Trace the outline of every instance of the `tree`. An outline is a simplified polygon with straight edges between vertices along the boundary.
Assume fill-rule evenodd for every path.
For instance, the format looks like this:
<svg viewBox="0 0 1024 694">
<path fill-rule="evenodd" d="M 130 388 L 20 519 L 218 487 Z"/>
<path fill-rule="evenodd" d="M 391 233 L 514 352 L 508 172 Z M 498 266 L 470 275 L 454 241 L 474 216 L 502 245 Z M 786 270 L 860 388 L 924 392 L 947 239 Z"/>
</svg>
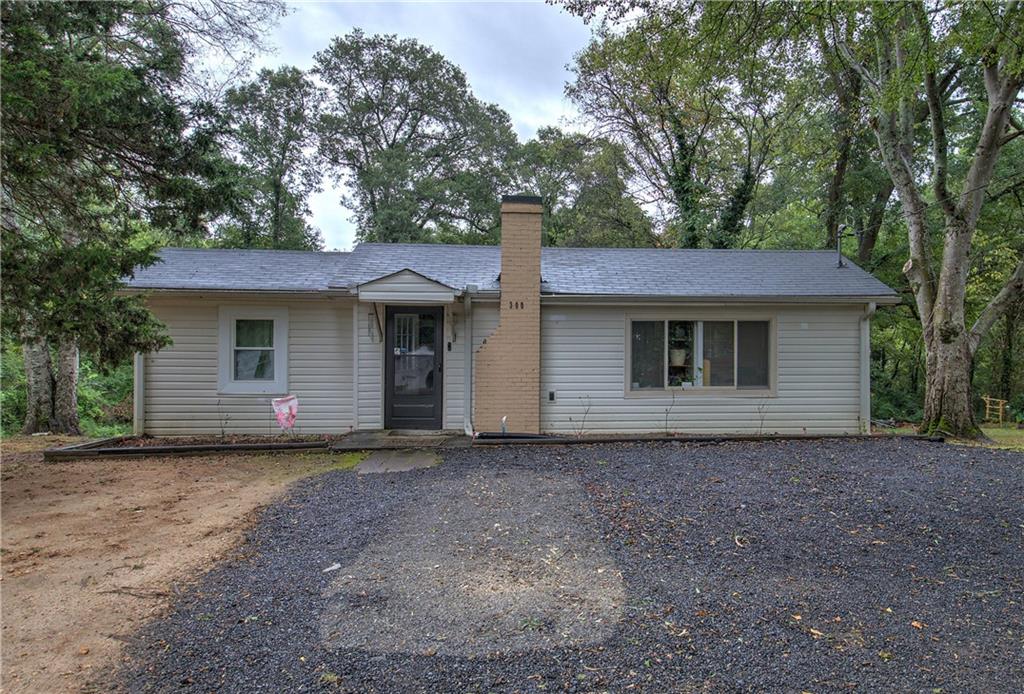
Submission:
<svg viewBox="0 0 1024 694">
<path fill-rule="evenodd" d="M 554 246 L 587 246 L 650 247 L 658 242 L 649 218 L 629 194 L 628 184 L 633 173 L 621 148 L 604 139 L 577 133 L 566 133 L 555 127 L 546 127 L 539 130 L 536 138 L 524 144 L 520 156 L 520 187 L 525 191 L 540 195 L 544 204 L 544 244 Z"/>
<path fill-rule="evenodd" d="M 322 247 L 321 234 L 307 223 L 309 194 L 320 191 L 322 175 L 315 158 L 316 144 L 313 127 L 317 116 L 320 91 L 295 67 L 281 67 L 276 70 L 262 69 L 254 81 L 228 89 L 225 100 L 230 127 L 229 141 L 240 170 L 239 198 L 235 200 L 227 222 L 217 230 L 218 242 L 224 246 L 258 247 L 287 249 L 318 249 Z"/>
<path fill-rule="evenodd" d="M 776 139 L 793 116 L 799 102 L 774 89 L 776 84 L 785 84 L 788 45 L 758 28 L 769 22 L 732 5 L 694 2 L 682 6 L 650 8 L 623 31 L 601 26 L 594 41 L 576 58 L 574 82 L 567 87 L 567 94 L 596 125 L 598 133 L 623 147 L 638 178 L 633 194 L 643 204 L 655 208 L 660 226 L 681 246 L 733 247 L 739 244 L 749 206 L 760 180 L 770 168 Z M 569 8 L 586 15 L 593 13 L 584 3 L 569 2 Z M 754 36 L 738 44 L 741 37 Z"/>
<path fill-rule="evenodd" d="M 134 2 L 82 3 L 3 3 L 0 7 L 4 85 L 0 99 L 2 138 L 2 218 L 5 327 L 19 333 L 25 347 L 31 407 L 25 430 L 48 429 L 77 434 L 77 366 L 80 347 L 107 359 L 120 359 L 132 351 L 155 349 L 167 341 L 140 298 L 117 295 L 120 279 L 137 266 L 155 261 L 149 229 L 175 234 L 192 233 L 203 227 L 207 214 L 226 198 L 226 167 L 216 147 L 216 119 L 210 105 L 186 96 L 203 82 L 191 69 L 201 48 L 230 49 L 236 40 L 255 39 L 261 23 L 279 14 L 282 5 L 274 0 L 242 4 L 227 0 L 201 0 L 188 4 L 161 0 L 141 0 Z M 51 347 L 57 346 L 57 361 L 52 360 Z"/>
<path fill-rule="evenodd" d="M 333 40 L 330 46 L 316 55 L 314 73 L 327 87 L 327 96 L 318 128 L 321 154 L 338 180 L 345 182 L 351 192 L 343 203 L 354 209 L 361 239 L 370 241 L 413 242 L 445 239 L 469 242 L 495 242 L 498 225 L 498 199 L 512 181 L 510 165 L 517 142 L 506 113 L 496 106 L 479 101 L 471 92 L 463 72 L 433 50 L 413 40 L 387 36 L 367 36 L 358 30 Z"/>
<path fill-rule="evenodd" d="M 850 15 L 833 16 L 833 39 L 839 55 L 861 77 L 873 111 L 872 123 L 882 160 L 896 190 L 908 232 L 910 258 L 904 267 L 922 324 L 927 374 L 922 430 L 962 436 L 978 436 L 971 398 L 971 365 L 984 336 L 1024 290 L 1024 257 L 967 329 L 965 302 L 972 244 L 1001 152 L 1024 132 L 1014 114 L 1024 79 L 1024 8 L 1019 4 L 956 3 L 949 5 L 905 2 L 896 4 L 868 5 L 852 18 L 858 24 L 852 32 L 844 26 Z M 942 245 L 933 243 L 931 211 L 937 207 Z M 927 130 L 915 128 L 918 110 L 926 111 Z M 959 179 L 959 193 L 953 194 L 954 178 Z"/>
</svg>

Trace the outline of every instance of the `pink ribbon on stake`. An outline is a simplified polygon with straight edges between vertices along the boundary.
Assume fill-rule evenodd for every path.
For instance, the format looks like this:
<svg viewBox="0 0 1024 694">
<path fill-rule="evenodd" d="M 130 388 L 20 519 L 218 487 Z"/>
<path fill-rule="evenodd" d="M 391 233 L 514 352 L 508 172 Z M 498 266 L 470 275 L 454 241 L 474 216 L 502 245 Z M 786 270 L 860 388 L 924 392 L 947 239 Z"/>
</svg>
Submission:
<svg viewBox="0 0 1024 694">
<path fill-rule="evenodd" d="M 293 395 L 289 395 L 284 397 L 272 400 L 272 406 L 277 420 L 283 431 L 291 431 L 295 423 L 297 417 L 298 403 L 297 397 Z"/>
</svg>

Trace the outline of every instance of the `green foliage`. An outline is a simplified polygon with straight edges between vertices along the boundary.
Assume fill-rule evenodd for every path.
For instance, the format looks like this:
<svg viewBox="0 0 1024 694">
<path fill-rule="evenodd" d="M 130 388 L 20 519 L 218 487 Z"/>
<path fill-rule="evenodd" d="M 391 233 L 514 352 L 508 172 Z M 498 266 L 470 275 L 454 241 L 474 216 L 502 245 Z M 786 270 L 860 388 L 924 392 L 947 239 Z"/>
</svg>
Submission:
<svg viewBox="0 0 1024 694">
<path fill-rule="evenodd" d="M 413 40 L 389 36 L 367 36 L 358 30 L 333 40 L 330 46 L 316 55 L 315 75 L 325 84 L 327 93 L 318 128 L 320 152 L 338 180 L 344 181 L 352 192 L 346 204 L 355 211 L 359 238 L 366 241 L 416 242 L 455 238 L 474 243 L 497 241 L 498 201 L 512 180 L 510 167 L 517 143 L 507 114 L 495 105 L 480 102 L 470 91 L 464 72 L 433 50 Z"/>
<path fill-rule="evenodd" d="M 154 261 L 153 248 L 141 240 L 149 229 L 169 235 L 202 233 L 209 216 L 216 214 L 230 197 L 234 177 L 217 144 L 218 118 L 208 103 L 183 99 L 189 57 L 196 41 L 216 43 L 227 34 L 242 31 L 250 11 L 266 6 L 266 2 L 234 8 L 218 0 L 205 0 L 185 6 L 154 0 L 150 2 L 65 3 L 4 3 L 0 5 L 4 78 L 2 94 L 3 256 L 5 327 L 16 332 L 30 325 L 34 334 L 54 341 L 71 334 L 103 364 L 118 364 L 134 349 L 155 349 L 168 341 L 139 299 L 117 294 L 120 278 Z M 197 13 L 205 15 L 205 26 L 197 26 Z"/>
<path fill-rule="evenodd" d="M 628 186 L 632 171 L 621 148 L 604 139 L 576 133 L 567 133 L 553 127 L 539 129 L 536 138 L 524 144 L 519 155 L 519 185 L 524 193 L 540 194 L 544 204 L 544 244 L 552 246 L 588 246 L 647 247 L 655 245 L 657 240 L 647 215 L 631 196 Z"/>
<path fill-rule="evenodd" d="M 81 350 L 94 355 L 98 364 L 112 366 L 123 362 L 139 351 L 154 351 L 171 343 L 162 326 L 146 308 L 142 296 L 119 294 L 122 277 L 130 276 L 137 267 L 153 264 L 156 250 L 151 246 L 118 246 L 92 239 L 69 246 L 54 241 L 52 236 L 4 227 L 2 237 L 4 250 L 2 264 L 4 277 L 5 329 L 17 335 L 26 329 L 55 339 L 61 336 L 74 336 Z"/>
<path fill-rule="evenodd" d="M 237 189 L 225 221 L 214 231 L 217 245 L 232 247 L 294 249 L 318 249 L 322 247 L 322 237 L 306 220 L 309 214 L 308 199 L 311 194 L 320 190 L 321 174 L 313 151 L 316 145 L 313 127 L 319 108 L 320 92 L 296 67 L 282 67 L 275 70 L 262 69 L 254 81 L 228 89 L 225 101 L 230 130 L 228 138 L 237 161 L 238 171 Z"/>
<path fill-rule="evenodd" d="M 20 344 L 13 340 L 4 338 L 2 342 L 2 352 L 0 352 L 0 434 L 7 436 L 20 431 L 26 412 L 26 379 Z"/>
<path fill-rule="evenodd" d="M 114 436 L 129 433 L 132 416 L 131 401 L 133 385 L 133 371 L 130 363 L 124 363 L 104 370 L 97 367 L 92 360 L 87 357 L 81 360 L 78 394 L 79 410 L 83 434 L 92 437 Z M 6 437 L 20 432 L 25 417 L 26 397 L 25 373 L 20 344 L 14 339 L 4 338 L 0 355 L 0 434 Z"/>
<path fill-rule="evenodd" d="M 596 123 L 599 133 L 622 147 L 636 176 L 631 186 L 636 196 L 649 202 L 664 243 L 686 247 L 733 247 L 741 245 L 749 220 L 748 211 L 758 186 L 781 151 L 777 142 L 792 124 L 805 99 L 784 77 L 799 68 L 806 52 L 800 41 L 785 40 L 779 24 L 790 11 L 784 4 L 690 3 L 650 7 L 624 26 L 600 27 L 590 45 L 576 57 L 574 82 L 567 86 L 567 93 L 584 115 Z M 575 11 L 588 12 L 581 3 L 568 3 Z"/>
</svg>

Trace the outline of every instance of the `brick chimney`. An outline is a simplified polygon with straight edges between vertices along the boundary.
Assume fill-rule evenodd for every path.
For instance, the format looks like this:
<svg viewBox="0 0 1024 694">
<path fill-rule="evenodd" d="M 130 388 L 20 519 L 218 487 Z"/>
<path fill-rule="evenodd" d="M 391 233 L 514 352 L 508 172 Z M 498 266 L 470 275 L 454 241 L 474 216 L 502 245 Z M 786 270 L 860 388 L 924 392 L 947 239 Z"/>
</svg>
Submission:
<svg viewBox="0 0 1024 694">
<path fill-rule="evenodd" d="M 507 416 L 507 431 L 517 433 L 540 433 L 540 308 L 542 203 L 540 196 L 503 196 L 501 207 L 501 235 L 500 314 L 498 327 L 477 352 L 474 363 L 474 428 L 478 431 L 501 431 L 501 419 Z"/>
</svg>

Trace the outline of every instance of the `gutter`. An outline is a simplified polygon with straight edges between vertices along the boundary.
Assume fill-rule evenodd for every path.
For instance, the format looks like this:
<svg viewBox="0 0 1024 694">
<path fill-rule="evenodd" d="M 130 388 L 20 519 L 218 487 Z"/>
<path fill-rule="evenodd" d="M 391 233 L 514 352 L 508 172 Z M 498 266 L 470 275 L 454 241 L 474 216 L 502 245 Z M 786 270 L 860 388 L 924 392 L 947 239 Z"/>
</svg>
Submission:
<svg viewBox="0 0 1024 694">
<path fill-rule="evenodd" d="M 901 303 L 899 296 L 891 295 L 870 296 L 866 295 L 848 296 L 839 295 L 777 296 L 747 296 L 739 295 L 698 297 L 688 296 L 657 296 L 637 294 L 624 295 L 598 294 L 569 294 L 547 292 L 540 296 L 545 303 L 593 303 L 634 305 L 638 303 L 660 303 L 714 305 L 747 304 L 860 304 L 869 302 L 874 304 L 893 305 Z"/>
<path fill-rule="evenodd" d="M 472 436 L 474 432 L 473 425 L 473 335 L 472 308 L 472 299 L 477 290 L 475 285 L 468 285 L 463 293 L 464 311 L 464 324 L 463 329 L 464 341 L 464 391 L 463 396 L 464 418 L 464 431 L 466 435 Z"/>
</svg>

